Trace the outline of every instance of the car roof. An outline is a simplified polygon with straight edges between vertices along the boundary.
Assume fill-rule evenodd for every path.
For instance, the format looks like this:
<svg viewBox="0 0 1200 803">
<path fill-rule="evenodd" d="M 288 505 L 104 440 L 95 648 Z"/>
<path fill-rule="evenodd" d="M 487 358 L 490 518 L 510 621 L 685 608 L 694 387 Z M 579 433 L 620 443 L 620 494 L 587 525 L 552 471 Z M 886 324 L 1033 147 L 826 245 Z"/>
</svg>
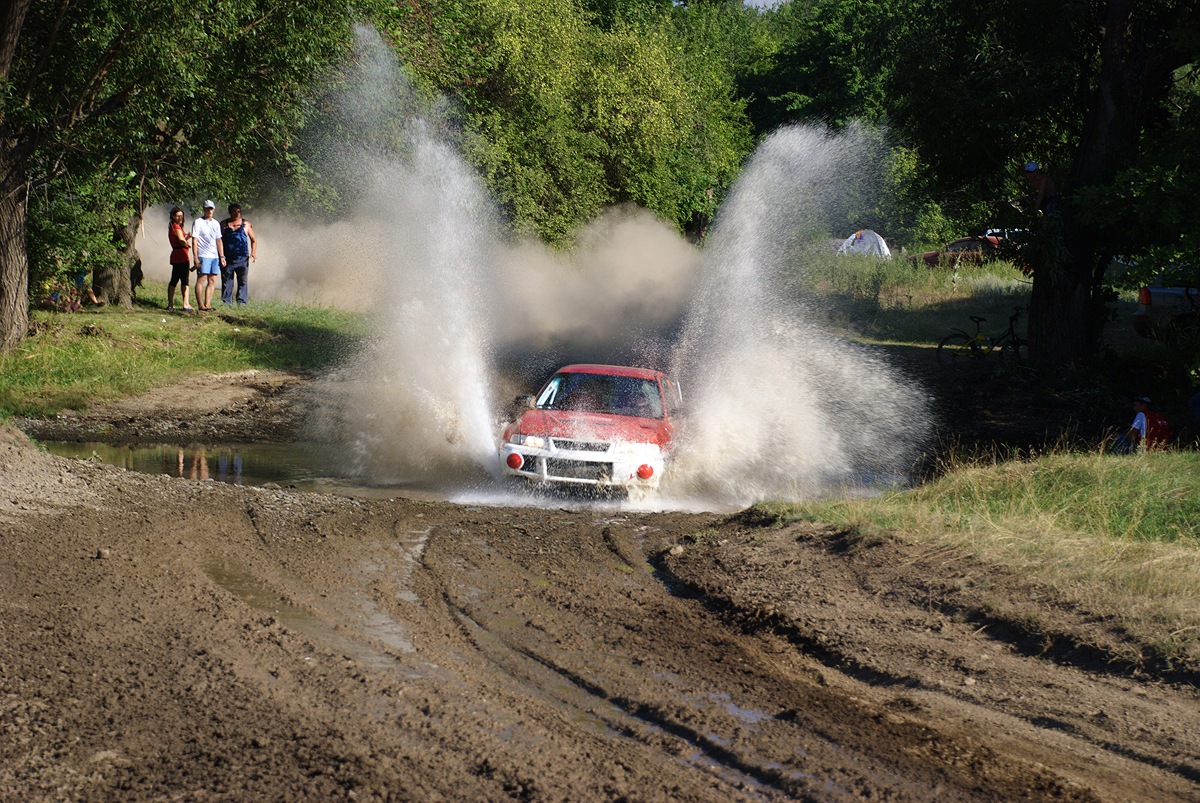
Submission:
<svg viewBox="0 0 1200 803">
<path fill-rule="evenodd" d="M 664 374 L 660 371 L 644 368 L 625 366 L 618 366 L 598 364 L 572 364 L 558 369 L 557 373 L 580 373 L 632 377 L 644 379 L 656 379 Z"/>
</svg>

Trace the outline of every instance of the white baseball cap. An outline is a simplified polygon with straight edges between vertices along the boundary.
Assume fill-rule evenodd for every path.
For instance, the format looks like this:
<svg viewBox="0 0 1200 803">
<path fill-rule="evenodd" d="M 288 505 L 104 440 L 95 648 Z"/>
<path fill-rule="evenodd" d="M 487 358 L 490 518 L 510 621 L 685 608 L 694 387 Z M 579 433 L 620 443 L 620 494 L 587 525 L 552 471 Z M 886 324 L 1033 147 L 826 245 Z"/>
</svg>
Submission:
<svg viewBox="0 0 1200 803">
<path fill-rule="evenodd" d="M 215 203 L 211 200 L 206 200 L 204 203 L 204 208 L 211 208 L 215 209 Z"/>
</svg>

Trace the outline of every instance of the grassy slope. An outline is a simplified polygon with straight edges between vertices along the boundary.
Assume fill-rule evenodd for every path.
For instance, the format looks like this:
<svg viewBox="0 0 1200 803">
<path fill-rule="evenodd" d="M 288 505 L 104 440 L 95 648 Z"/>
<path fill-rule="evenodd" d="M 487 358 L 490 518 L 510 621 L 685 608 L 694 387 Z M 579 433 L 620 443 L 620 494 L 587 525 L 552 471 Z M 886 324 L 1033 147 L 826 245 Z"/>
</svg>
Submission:
<svg viewBox="0 0 1200 803">
<path fill-rule="evenodd" d="M 907 541 L 961 548 L 986 562 L 1003 565 L 1040 586 L 1053 589 L 1063 600 L 1119 622 L 1123 629 L 1154 658 L 1171 664 L 1200 662 L 1200 462 L 1194 450 L 1128 456 L 1063 452 L 990 464 L 959 465 L 929 484 L 868 499 L 832 499 L 800 504 L 776 503 L 760 507 L 782 523 L 795 520 L 818 520 L 863 533 L 887 532 Z"/>
<path fill-rule="evenodd" d="M 165 287 L 149 281 L 141 302 L 132 312 L 90 307 L 73 314 L 36 311 L 32 314 L 34 334 L 8 353 L 0 353 L 0 415 L 52 415 L 65 408 L 81 409 L 93 402 L 135 394 L 180 381 L 192 374 L 254 368 L 312 372 L 328 365 L 353 348 L 365 334 L 365 323 L 361 316 L 329 309 L 260 303 L 198 315 L 165 312 Z"/>
</svg>

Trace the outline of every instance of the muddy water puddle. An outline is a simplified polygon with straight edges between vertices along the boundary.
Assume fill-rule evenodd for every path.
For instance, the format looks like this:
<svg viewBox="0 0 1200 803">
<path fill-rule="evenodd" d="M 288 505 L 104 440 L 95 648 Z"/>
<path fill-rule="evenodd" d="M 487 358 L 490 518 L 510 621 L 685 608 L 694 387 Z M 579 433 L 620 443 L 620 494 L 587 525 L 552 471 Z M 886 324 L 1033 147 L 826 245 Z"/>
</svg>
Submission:
<svg viewBox="0 0 1200 803">
<path fill-rule="evenodd" d="M 246 486 L 284 487 L 296 490 L 377 499 L 398 497 L 424 501 L 447 501 L 467 505 L 539 507 L 633 511 L 735 511 L 738 506 L 716 505 L 707 500 L 675 497 L 666 491 L 646 498 L 633 499 L 590 493 L 586 489 L 536 488 L 499 482 L 480 471 L 456 482 L 445 478 L 394 483 L 373 483 L 369 477 L 350 476 L 339 467 L 345 464 L 335 448 L 311 443 L 236 443 L 182 446 L 174 444 L 127 446 L 99 442 L 41 441 L 48 452 L 61 457 L 98 462 L 141 473 Z"/>
<path fill-rule="evenodd" d="M 42 441 L 42 445 L 52 454 L 63 457 L 100 462 L 141 473 L 166 475 L 178 478 L 214 481 L 237 485 L 290 487 L 298 490 L 377 498 L 400 497 L 437 501 L 447 499 L 446 491 L 416 484 L 392 485 L 373 485 L 364 480 L 346 476 L 338 471 L 336 455 L 328 448 L 313 444 L 295 443 L 276 444 L 268 443 L 178 446 L 166 444 L 135 446 L 114 445 L 100 442 Z"/>
<path fill-rule="evenodd" d="M 212 581 L 253 609 L 272 616 L 283 626 L 316 641 L 366 667 L 387 672 L 404 669 L 397 658 L 364 642 L 348 636 L 337 625 L 326 621 L 309 610 L 289 602 L 276 590 L 238 565 L 224 561 L 214 561 L 205 567 L 206 573 Z M 401 625 L 373 606 L 366 606 L 368 610 L 359 611 L 361 630 L 370 638 L 402 653 L 410 653 L 414 650 Z"/>
</svg>

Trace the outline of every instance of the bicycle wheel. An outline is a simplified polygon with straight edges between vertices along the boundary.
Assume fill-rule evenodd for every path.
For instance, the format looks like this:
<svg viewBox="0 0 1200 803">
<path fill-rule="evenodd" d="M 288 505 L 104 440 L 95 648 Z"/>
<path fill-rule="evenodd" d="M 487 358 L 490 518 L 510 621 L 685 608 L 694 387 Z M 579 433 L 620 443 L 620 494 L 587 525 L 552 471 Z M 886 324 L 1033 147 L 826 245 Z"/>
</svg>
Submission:
<svg viewBox="0 0 1200 803">
<path fill-rule="evenodd" d="M 1194 313 L 1185 313 L 1174 318 L 1169 325 L 1168 335 L 1170 342 L 1183 346 L 1190 347 L 1200 345 L 1200 314 Z"/>
<path fill-rule="evenodd" d="M 1007 361 L 1011 360 L 1021 363 L 1025 362 L 1028 357 L 1028 342 L 1020 338 L 1011 338 L 1003 344 L 1001 351 L 1001 358 Z"/>
<path fill-rule="evenodd" d="M 937 348 L 936 354 L 939 365 L 946 368 L 974 363 L 982 359 L 986 353 L 979 345 L 978 340 L 960 332 L 954 332 L 942 339 Z"/>
</svg>

